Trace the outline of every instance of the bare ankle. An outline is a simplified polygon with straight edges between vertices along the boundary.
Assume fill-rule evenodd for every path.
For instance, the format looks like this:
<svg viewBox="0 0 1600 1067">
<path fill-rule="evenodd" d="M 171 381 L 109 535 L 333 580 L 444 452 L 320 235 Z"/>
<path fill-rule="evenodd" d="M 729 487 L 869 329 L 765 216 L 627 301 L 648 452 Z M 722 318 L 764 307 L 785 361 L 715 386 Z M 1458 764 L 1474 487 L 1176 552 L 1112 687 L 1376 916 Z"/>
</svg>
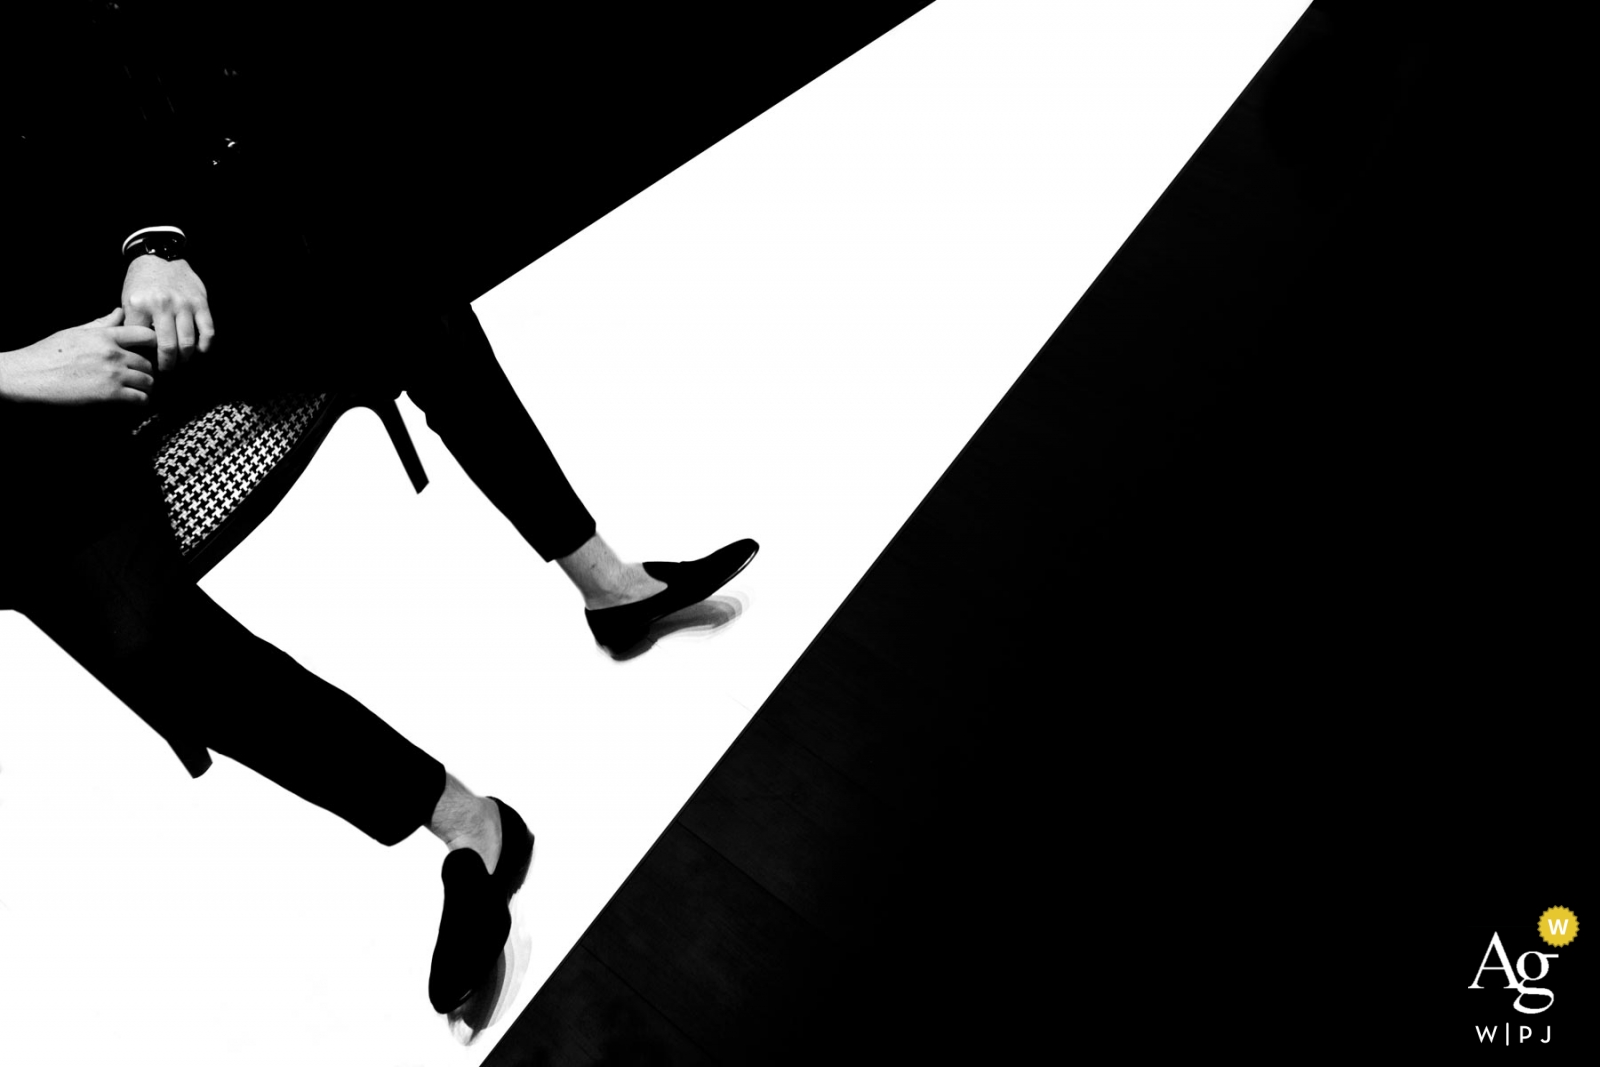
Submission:
<svg viewBox="0 0 1600 1067">
<path fill-rule="evenodd" d="M 501 831 L 498 807 L 493 800 L 473 794 L 456 778 L 447 772 L 444 789 L 428 827 L 452 851 L 462 848 L 472 848 L 482 856 L 487 869 L 492 873 L 500 851 Z"/>
<path fill-rule="evenodd" d="M 597 533 L 572 553 L 555 561 L 585 597 L 597 596 L 615 592 L 622 580 L 626 566 Z"/>
</svg>

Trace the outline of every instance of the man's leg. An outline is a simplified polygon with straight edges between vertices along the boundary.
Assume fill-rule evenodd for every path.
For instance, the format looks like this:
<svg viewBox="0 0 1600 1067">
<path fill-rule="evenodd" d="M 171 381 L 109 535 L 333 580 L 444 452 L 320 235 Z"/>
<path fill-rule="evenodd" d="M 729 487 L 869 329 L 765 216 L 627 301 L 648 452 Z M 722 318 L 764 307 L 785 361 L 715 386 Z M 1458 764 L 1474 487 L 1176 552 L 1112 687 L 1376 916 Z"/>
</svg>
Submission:
<svg viewBox="0 0 1600 1067">
<path fill-rule="evenodd" d="M 285 653 L 255 636 L 187 579 L 159 498 L 152 492 L 132 495 L 127 513 L 84 548 L 64 558 L 42 560 L 49 577 L 31 583 L 18 602 L 20 610 L 137 713 L 165 735 L 189 739 L 238 760 L 305 799 L 340 816 L 383 843 L 393 845 L 430 820 L 446 786 L 444 768 L 349 695 L 306 670 Z"/>
<path fill-rule="evenodd" d="M 627 644 L 644 635 L 649 623 L 706 598 L 744 566 L 757 550 L 754 541 L 740 541 L 689 565 L 669 564 L 671 578 L 656 565 L 625 561 L 606 543 L 503 371 L 469 303 L 461 300 L 445 312 L 384 317 L 395 302 L 381 278 L 353 254 L 338 260 L 279 252 L 257 259 L 249 243 L 235 242 L 235 253 L 218 264 L 213 302 L 218 328 L 217 356 L 223 355 L 225 321 L 234 322 L 227 344 L 233 347 L 221 372 L 243 390 L 339 389 L 389 398 L 405 390 L 472 480 L 545 561 L 556 561 L 583 597 L 590 627 L 603 646 Z M 316 295 L 286 316 L 260 300 L 281 288 L 281 278 L 296 279 L 296 291 Z M 382 330 L 360 329 L 369 322 L 383 325 Z"/>
<path fill-rule="evenodd" d="M 531 854 L 531 835 L 512 810 L 468 790 L 454 775 L 347 694 L 312 674 L 284 653 L 252 634 L 187 579 L 155 486 L 142 482 L 124 496 L 107 501 L 127 505 L 82 548 L 53 555 L 43 546 L 28 561 L 37 576 L 19 589 L 18 608 L 182 752 L 197 743 L 229 756 L 306 800 L 341 817 L 384 845 L 396 845 L 424 825 L 450 849 L 444 870 L 446 900 L 430 973 L 429 995 L 439 1012 L 451 1011 L 492 975 L 509 927 L 508 897 L 519 888 Z M 482 865 L 456 858 L 464 849 L 477 853 Z M 502 810 L 512 816 L 512 826 L 502 826 Z M 503 843 L 514 862 L 502 864 Z"/>
<path fill-rule="evenodd" d="M 373 267 L 352 254 L 312 256 L 278 246 L 265 247 L 229 231 L 204 272 L 218 326 L 218 349 L 204 365 L 189 365 L 172 383 L 180 396 L 193 391 L 199 404 L 227 395 L 330 389 L 393 397 L 405 390 L 472 480 L 544 560 L 557 562 L 593 610 L 646 599 L 666 587 L 637 564 L 622 561 L 597 533 L 595 521 L 573 489 L 546 442 L 507 379 L 469 303 L 462 301 L 449 312 L 402 319 L 379 333 L 355 329 L 358 322 L 384 322 L 381 311 L 393 303 Z M 286 278 L 308 299 L 286 315 L 268 302 Z"/>
<path fill-rule="evenodd" d="M 506 377 L 471 306 L 466 304 L 436 318 L 434 329 L 424 342 L 394 353 L 390 381 L 395 389 L 404 388 L 469 476 L 546 562 L 555 561 L 584 597 L 586 608 L 599 609 L 646 599 L 667 587 L 644 571 L 641 564 L 623 562 L 597 533 L 595 521 L 574 491 L 547 444 Z"/>
</svg>

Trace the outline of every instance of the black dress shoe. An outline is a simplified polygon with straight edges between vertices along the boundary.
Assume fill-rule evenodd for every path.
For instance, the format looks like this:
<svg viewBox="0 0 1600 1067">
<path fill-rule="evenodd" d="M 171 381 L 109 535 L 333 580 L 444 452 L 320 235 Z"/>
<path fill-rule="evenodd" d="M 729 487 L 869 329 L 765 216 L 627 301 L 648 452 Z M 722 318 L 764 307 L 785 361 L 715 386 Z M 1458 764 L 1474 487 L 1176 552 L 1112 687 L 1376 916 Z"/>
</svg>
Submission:
<svg viewBox="0 0 1600 1067">
<path fill-rule="evenodd" d="M 744 538 L 701 559 L 687 562 L 644 562 L 643 569 L 652 577 L 667 584 L 667 588 L 642 600 L 614 607 L 585 611 L 586 620 L 597 642 L 609 651 L 619 653 L 632 648 L 645 638 L 651 624 L 668 615 L 706 599 L 743 570 L 754 557 L 760 546 L 753 540 Z"/>
<path fill-rule="evenodd" d="M 531 862 L 534 837 L 516 811 L 492 796 L 499 809 L 502 829 L 502 849 L 493 874 L 488 872 L 481 856 L 471 848 L 453 849 L 444 860 L 441 875 L 445 888 L 445 901 L 429 977 L 429 1000 L 436 1011 L 446 1015 L 467 1001 L 482 983 L 493 979 L 496 962 L 511 931 L 510 900 L 524 883 Z"/>
</svg>

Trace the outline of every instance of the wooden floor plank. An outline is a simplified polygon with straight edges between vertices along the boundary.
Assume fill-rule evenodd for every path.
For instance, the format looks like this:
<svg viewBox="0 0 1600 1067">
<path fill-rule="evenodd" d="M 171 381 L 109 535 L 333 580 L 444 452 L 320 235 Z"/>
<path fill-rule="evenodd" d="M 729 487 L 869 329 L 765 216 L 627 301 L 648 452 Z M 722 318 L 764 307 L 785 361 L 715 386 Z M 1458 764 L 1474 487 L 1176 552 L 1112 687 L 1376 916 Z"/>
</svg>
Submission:
<svg viewBox="0 0 1600 1067">
<path fill-rule="evenodd" d="M 722 1063 L 748 1062 L 763 1049 L 797 1047 L 805 1041 L 804 1020 L 795 1016 L 795 1005 L 813 1002 L 826 991 L 816 988 L 816 975 L 827 970 L 829 949 L 815 929 L 697 837 L 674 823 L 584 936 L 580 943 L 701 1047 Z"/>
<path fill-rule="evenodd" d="M 714 1062 L 580 944 L 571 951 L 484 1061 L 483 1067 L 574 1067 L 587 1064 L 648 1064 L 657 1067 L 701 1067 Z M 581 1010 L 569 1010 L 573 1004 L 581 1005 Z"/>
<path fill-rule="evenodd" d="M 847 945 L 869 936 L 878 911 L 897 884 L 912 844 L 907 817 L 833 769 L 790 737 L 757 718 L 678 817 L 681 824 L 837 944 Z"/>
<path fill-rule="evenodd" d="M 764 722 L 785 732 L 820 758 L 882 801 L 914 813 L 928 784 L 930 736 L 905 729 L 921 709 L 937 705 L 937 694 L 857 640 L 845 621 L 852 609 L 849 601 L 834 622 L 824 629 L 758 714 Z"/>
</svg>

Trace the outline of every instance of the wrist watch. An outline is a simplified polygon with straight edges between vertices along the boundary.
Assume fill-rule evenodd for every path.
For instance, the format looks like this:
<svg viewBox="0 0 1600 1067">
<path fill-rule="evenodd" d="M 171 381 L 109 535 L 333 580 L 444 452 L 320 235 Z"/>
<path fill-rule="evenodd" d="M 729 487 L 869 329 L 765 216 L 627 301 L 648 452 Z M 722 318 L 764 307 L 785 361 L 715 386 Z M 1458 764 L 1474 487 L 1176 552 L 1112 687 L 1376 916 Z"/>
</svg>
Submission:
<svg viewBox="0 0 1600 1067">
<path fill-rule="evenodd" d="M 124 253 L 125 260 L 129 261 L 141 255 L 154 255 L 169 261 L 183 258 L 186 242 L 181 234 L 168 231 L 155 231 L 142 234 L 131 242 Z"/>
</svg>

